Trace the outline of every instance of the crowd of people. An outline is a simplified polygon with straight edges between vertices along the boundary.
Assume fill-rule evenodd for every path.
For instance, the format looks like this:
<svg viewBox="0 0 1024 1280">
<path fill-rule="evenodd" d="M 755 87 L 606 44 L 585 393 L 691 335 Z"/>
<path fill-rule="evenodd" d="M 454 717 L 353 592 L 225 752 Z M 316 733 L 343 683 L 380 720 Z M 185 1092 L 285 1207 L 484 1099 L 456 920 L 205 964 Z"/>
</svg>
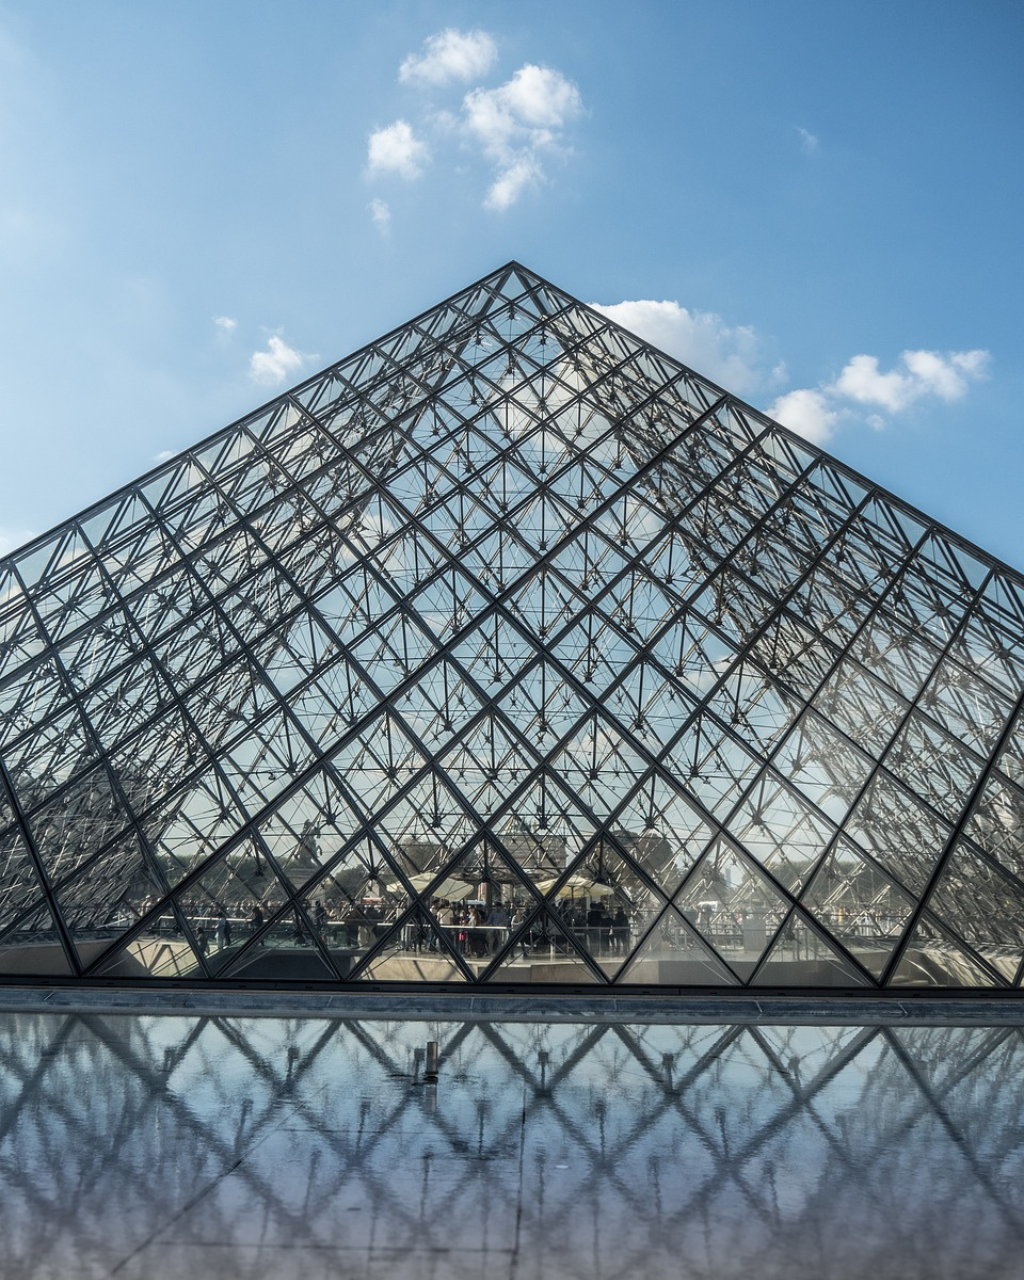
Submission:
<svg viewBox="0 0 1024 1280">
<path fill-rule="evenodd" d="M 609 908 L 604 899 L 561 899 L 537 914 L 533 902 L 494 900 L 489 907 L 482 899 L 463 902 L 434 899 L 428 913 L 420 912 L 403 928 L 401 944 L 412 951 L 438 952 L 444 949 L 442 938 L 468 959 L 484 959 L 500 951 L 513 934 L 523 954 L 566 949 L 565 934 L 570 934 L 594 955 L 625 955 L 629 949 L 632 922 L 623 902 Z M 257 935 L 298 946 L 308 941 L 311 928 L 326 945 L 351 950 L 367 950 L 399 919 L 406 903 L 382 899 L 310 900 L 303 903 L 301 912 L 293 908 L 283 911 L 284 903 L 268 899 L 234 903 L 183 902 L 182 909 L 202 953 L 224 950 Z"/>
<path fill-rule="evenodd" d="M 432 914 L 440 930 L 448 933 L 451 941 L 460 953 L 472 959 L 483 959 L 499 951 L 513 934 L 523 954 L 566 949 L 566 934 L 570 934 L 594 955 L 625 955 L 629 949 L 631 922 L 624 905 L 620 902 L 612 912 L 602 899 L 557 901 L 544 912 L 536 914 L 532 903 L 496 901 L 488 908 L 484 902 L 451 903 L 436 899 L 432 905 Z M 440 947 L 438 929 L 429 929 L 422 920 L 412 931 L 411 946 L 417 950 L 437 951 Z"/>
</svg>

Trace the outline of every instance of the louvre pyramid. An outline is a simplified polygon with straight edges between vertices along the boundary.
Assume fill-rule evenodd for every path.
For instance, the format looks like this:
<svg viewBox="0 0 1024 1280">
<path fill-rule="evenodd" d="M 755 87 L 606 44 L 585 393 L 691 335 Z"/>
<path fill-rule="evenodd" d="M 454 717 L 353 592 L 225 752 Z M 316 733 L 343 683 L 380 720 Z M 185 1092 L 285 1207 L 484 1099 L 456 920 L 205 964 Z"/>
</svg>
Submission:
<svg viewBox="0 0 1024 1280">
<path fill-rule="evenodd" d="M 0 563 L 0 975 L 122 982 L 400 984 L 814 988 L 1019 988 L 1024 956 L 1024 580 L 756 411 L 513 262 L 186 452 Z"/>
</svg>

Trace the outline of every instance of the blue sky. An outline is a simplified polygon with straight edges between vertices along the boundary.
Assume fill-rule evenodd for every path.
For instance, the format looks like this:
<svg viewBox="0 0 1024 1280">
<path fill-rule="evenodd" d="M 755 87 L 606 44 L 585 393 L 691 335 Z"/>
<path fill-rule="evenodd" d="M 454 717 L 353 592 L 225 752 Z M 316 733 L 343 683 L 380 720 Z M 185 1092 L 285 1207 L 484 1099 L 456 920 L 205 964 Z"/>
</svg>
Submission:
<svg viewBox="0 0 1024 1280">
<path fill-rule="evenodd" d="M 848 2 L 517 0 L 517 4 L 195 0 L 0 0 L 0 549 L 11 549 L 291 385 L 513 257 L 582 299 L 615 308 L 613 315 L 998 556 L 1024 568 L 1022 237 L 1024 222 L 1024 6 L 1017 0 Z"/>
</svg>

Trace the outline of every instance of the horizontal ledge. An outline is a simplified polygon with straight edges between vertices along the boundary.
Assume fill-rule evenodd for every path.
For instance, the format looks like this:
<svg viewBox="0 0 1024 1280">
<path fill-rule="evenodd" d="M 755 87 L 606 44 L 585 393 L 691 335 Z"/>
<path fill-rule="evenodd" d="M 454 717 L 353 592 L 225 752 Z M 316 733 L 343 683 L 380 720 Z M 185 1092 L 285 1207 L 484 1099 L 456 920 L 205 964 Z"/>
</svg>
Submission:
<svg viewBox="0 0 1024 1280">
<path fill-rule="evenodd" d="M 951 996 L 941 991 L 866 995 L 862 992 L 691 992 L 641 991 L 617 994 L 565 990 L 548 992 L 420 990 L 319 990 L 287 988 L 163 987 L 132 988 L 80 984 L 0 985 L 0 1013 L 98 1014 L 358 1019 L 362 1020 L 546 1022 L 873 1025 L 1024 1025 L 1024 993 L 1016 991 L 1000 996 L 989 992 Z"/>
</svg>

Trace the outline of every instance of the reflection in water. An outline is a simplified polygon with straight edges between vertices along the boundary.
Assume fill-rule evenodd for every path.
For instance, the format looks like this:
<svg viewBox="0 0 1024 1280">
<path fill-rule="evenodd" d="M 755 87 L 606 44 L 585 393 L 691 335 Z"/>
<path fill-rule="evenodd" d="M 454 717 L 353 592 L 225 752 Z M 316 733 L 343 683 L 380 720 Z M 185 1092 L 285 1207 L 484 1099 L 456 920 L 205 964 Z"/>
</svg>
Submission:
<svg viewBox="0 0 1024 1280">
<path fill-rule="evenodd" d="M 24 1015 L 6 1017 L 0 1029 L 0 1204 L 0 1273 L 8 1280 L 48 1277 L 367 1277 L 691 1277 L 892 1278 L 1017 1277 L 1024 1273 L 1024 1036 L 1019 1028 L 586 1025 Z M 422 1079 L 426 1041 L 440 1041 L 440 1080 L 435 1087 Z"/>
</svg>

